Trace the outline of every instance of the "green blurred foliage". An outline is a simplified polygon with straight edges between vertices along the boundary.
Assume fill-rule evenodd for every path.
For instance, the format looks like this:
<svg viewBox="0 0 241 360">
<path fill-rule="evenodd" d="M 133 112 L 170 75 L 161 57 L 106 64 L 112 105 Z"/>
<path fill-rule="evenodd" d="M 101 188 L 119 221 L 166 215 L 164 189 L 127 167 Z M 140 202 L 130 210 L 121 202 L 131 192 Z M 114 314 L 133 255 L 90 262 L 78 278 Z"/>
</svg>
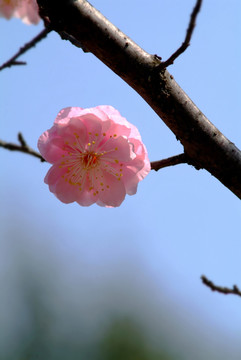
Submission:
<svg viewBox="0 0 241 360">
<path fill-rule="evenodd" d="M 35 294 L 31 292 L 29 300 L 29 307 L 32 326 L 28 336 L 23 343 L 21 348 L 15 354 L 5 358 L 4 360 L 170 360 L 175 359 L 169 355 L 169 348 L 162 352 L 162 344 L 155 350 L 143 328 L 134 317 L 112 317 L 100 331 L 97 338 L 94 336 L 87 342 L 83 344 L 80 331 L 79 336 L 79 343 L 74 341 L 70 338 L 62 339 L 55 338 L 50 334 L 49 329 L 50 322 L 54 320 L 51 313 L 48 312 L 39 301 Z"/>
<path fill-rule="evenodd" d="M 101 357 L 99 358 L 102 360 L 169 360 L 172 358 L 165 353 L 155 352 L 145 338 L 144 332 L 133 320 L 129 319 L 120 319 L 113 322 L 109 329 L 106 333 L 100 348 Z"/>
<path fill-rule="evenodd" d="M 154 350 L 152 345 L 148 341 L 142 328 L 138 325 L 134 319 L 121 318 L 112 320 L 108 328 L 103 333 L 99 342 L 86 344 L 84 347 L 80 344 L 79 346 L 70 342 L 66 342 L 66 344 L 56 345 L 49 343 L 46 337 L 46 329 L 42 325 L 42 320 L 35 318 L 37 320 L 35 329 L 29 342 L 21 352 L 21 354 L 15 356 L 14 360 L 66 360 L 151 360 L 170 360 L 175 359 L 168 354 L 168 351 Z"/>
</svg>

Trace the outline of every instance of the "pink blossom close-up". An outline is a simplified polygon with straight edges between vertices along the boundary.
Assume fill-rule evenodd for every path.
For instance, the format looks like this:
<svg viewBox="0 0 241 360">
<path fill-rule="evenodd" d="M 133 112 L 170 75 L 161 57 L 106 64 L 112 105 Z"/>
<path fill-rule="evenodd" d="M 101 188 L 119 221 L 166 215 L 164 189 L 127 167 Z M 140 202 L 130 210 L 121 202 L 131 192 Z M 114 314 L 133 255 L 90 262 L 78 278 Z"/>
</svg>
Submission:
<svg viewBox="0 0 241 360">
<path fill-rule="evenodd" d="M 38 11 L 38 6 L 36 0 L 0 0 L 0 16 L 4 17 L 8 19 L 12 18 L 13 17 L 20 18 L 24 23 L 29 24 L 37 24 L 40 20 L 39 14 Z"/>
<path fill-rule="evenodd" d="M 49 170 L 44 180 L 49 186 L 50 191 L 55 194 L 58 199 L 65 203 L 76 202 L 83 206 L 88 206 L 96 202 L 99 206 L 116 207 L 122 203 L 126 194 L 131 195 L 136 193 L 138 183 L 150 172 L 150 164 L 146 148 L 136 127 L 130 123 L 115 109 L 111 106 L 98 106 L 93 108 L 83 109 L 79 107 L 70 107 L 62 109 L 55 120 L 53 127 L 42 134 L 38 142 L 38 147 L 44 159 L 53 165 Z"/>
</svg>

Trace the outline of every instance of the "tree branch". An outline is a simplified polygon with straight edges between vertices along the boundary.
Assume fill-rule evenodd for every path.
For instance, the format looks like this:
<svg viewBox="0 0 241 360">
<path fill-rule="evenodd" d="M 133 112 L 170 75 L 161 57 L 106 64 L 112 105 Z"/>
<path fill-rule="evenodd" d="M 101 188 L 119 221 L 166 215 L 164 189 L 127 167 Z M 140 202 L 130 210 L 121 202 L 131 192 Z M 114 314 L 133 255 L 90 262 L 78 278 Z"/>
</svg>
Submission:
<svg viewBox="0 0 241 360">
<path fill-rule="evenodd" d="M 26 141 L 21 133 L 18 133 L 18 139 L 20 143 L 20 145 L 12 143 L 9 143 L 2 140 L 0 140 L 0 147 L 4 148 L 11 151 L 20 151 L 38 158 L 42 161 L 40 162 L 44 162 L 46 161 L 41 155 L 39 152 L 37 152 L 27 145 Z M 188 160 L 185 154 L 182 154 L 175 156 L 165 159 L 157 161 L 151 162 L 151 169 L 157 171 L 161 169 L 162 168 L 179 164 L 184 163 L 188 163 Z"/>
<path fill-rule="evenodd" d="M 11 151 L 18 151 L 31 155 L 40 159 L 42 161 L 40 162 L 45 162 L 46 160 L 42 157 L 40 153 L 37 152 L 27 145 L 27 144 L 21 133 L 18 134 L 18 139 L 20 143 L 20 145 L 11 143 L 8 143 L 2 140 L 0 140 L 0 147 L 7 149 Z"/>
<path fill-rule="evenodd" d="M 26 62 L 22 61 L 16 61 L 16 59 L 33 47 L 44 38 L 48 35 L 47 34 L 52 30 L 50 28 L 46 28 L 40 32 L 37 36 L 33 38 L 30 42 L 26 43 L 23 47 L 21 47 L 17 53 L 7 61 L 0 66 L 0 71 L 4 69 L 5 68 L 10 67 L 14 65 L 26 65 Z"/>
<path fill-rule="evenodd" d="M 49 21 L 53 29 L 60 33 L 64 31 L 72 36 L 110 68 L 140 94 L 143 98 L 162 119 L 184 146 L 184 151 L 195 167 L 205 169 L 218 179 L 241 199 L 241 151 L 219 131 L 205 116 L 178 85 L 168 71 L 159 69 L 160 61 L 157 57 L 146 52 L 142 49 L 112 24 L 99 12 L 85 0 L 51 0 L 37 0 L 40 8 L 40 15 Z"/>
<path fill-rule="evenodd" d="M 187 30 L 185 39 L 181 46 L 165 61 L 160 64 L 160 70 L 161 68 L 163 69 L 174 63 L 175 59 L 183 53 L 187 48 L 190 44 L 190 42 L 195 26 L 196 19 L 201 7 L 202 1 L 203 0 L 197 0 L 196 4 L 194 8 L 190 17 L 190 20 L 189 25 Z"/>
<path fill-rule="evenodd" d="M 207 278 L 206 276 L 202 275 L 201 277 L 203 284 L 204 284 L 208 287 L 213 291 L 216 291 L 223 294 L 234 294 L 240 296 L 241 296 L 241 292 L 237 286 L 235 284 L 232 289 L 225 287 L 218 286 L 213 283 L 213 282 L 208 279 Z"/>
<path fill-rule="evenodd" d="M 152 162 L 151 163 L 151 169 L 157 171 L 165 167 L 172 166 L 184 163 L 189 163 L 189 161 L 186 155 L 185 153 L 181 154 L 164 159 Z"/>
</svg>

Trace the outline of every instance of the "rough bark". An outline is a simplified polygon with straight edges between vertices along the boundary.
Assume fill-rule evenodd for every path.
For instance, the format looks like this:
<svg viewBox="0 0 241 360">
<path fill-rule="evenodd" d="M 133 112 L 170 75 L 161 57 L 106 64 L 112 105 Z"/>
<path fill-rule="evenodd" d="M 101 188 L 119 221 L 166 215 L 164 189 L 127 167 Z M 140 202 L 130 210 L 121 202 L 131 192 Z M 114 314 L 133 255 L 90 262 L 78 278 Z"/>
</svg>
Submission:
<svg viewBox="0 0 241 360">
<path fill-rule="evenodd" d="M 40 14 L 51 27 L 63 37 L 69 36 L 69 40 L 74 38 L 74 43 L 80 44 L 84 51 L 92 52 L 97 57 L 139 93 L 142 97 L 160 117 L 176 136 L 182 144 L 189 163 L 193 165 L 198 169 L 202 168 L 207 170 L 241 199 L 241 151 L 219 131 L 204 115 L 174 80 L 167 70 L 161 70 L 160 61 L 157 57 L 146 52 L 142 49 L 112 24 L 99 12 L 85 0 L 37 0 L 40 7 Z"/>
</svg>

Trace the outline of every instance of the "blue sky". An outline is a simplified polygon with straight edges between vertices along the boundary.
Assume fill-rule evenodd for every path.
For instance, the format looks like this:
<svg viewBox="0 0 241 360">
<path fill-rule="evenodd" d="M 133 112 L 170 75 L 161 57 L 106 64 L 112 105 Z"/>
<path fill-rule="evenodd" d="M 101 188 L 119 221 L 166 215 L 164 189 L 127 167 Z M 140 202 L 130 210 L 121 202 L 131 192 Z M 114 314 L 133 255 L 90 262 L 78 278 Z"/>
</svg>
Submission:
<svg viewBox="0 0 241 360">
<path fill-rule="evenodd" d="M 18 310 L 18 302 L 9 302 L 7 298 L 21 290 L 18 276 L 19 268 L 25 267 L 18 258 L 27 259 L 29 271 L 44 277 L 48 268 L 59 293 L 65 293 L 65 286 L 69 289 L 69 297 L 65 294 L 67 304 L 72 304 L 73 289 L 79 286 L 91 288 L 91 294 L 103 292 L 111 281 L 118 287 L 120 303 L 116 300 L 109 300 L 116 311 L 125 304 L 131 308 L 140 301 L 140 309 L 145 309 L 146 318 L 157 328 L 163 311 L 175 318 L 176 346 L 182 350 L 187 346 L 182 338 L 183 329 L 191 336 L 194 346 L 214 350 L 218 346 L 221 353 L 217 359 L 239 359 L 241 352 L 240 340 L 241 326 L 240 298 L 213 293 L 201 284 L 200 276 L 204 274 L 218 284 L 231 287 L 234 283 L 241 287 L 241 257 L 240 200 L 207 172 L 183 165 L 152 172 L 139 185 L 137 195 L 128 197 L 118 209 L 107 209 L 96 206 L 85 208 L 75 204 L 65 205 L 55 198 L 43 181 L 49 165 L 27 155 L 0 149 L 2 169 L 1 174 L 0 256 L 1 264 L 0 283 L 5 299 L 0 306 L 0 317 Z M 127 85 L 91 54 L 86 54 L 66 41 L 62 41 L 56 33 L 51 33 L 48 37 L 22 57 L 29 65 L 4 70 L 0 73 L 1 81 L 0 114 L 1 140 L 16 142 L 17 134 L 20 130 L 31 147 L 36 148 L 38 137 L 51 126 L 59 110 L 67 106 L 91 107 L 106 104 L 116 107 L 124 117 L 138 127 L 148 151 L 150 160 L 156 160 L 180 153 L 183 149 L 171 132 L 146 103 Z M 240 23 L 241 5 L 239 0 L 204 1 L 190 47 L 169 69 L 174 78 L 209 119 L 232 141 L 241 148 L 240 70 Z M 92 0 L 93 4 L 111 21 L 147 51 L 166 59 L 183 41 L 194 0 L 147 1 L 137 0 L 128 1 Z M 28 27 L 16 19 L 9 21 L 0 18 L 0 62 L 4 62 L 43 28 L 43 24 Z M 23 324 L 16 317 L 7 328 L 9 339 Z M 125 287 L 133 290 L 133 296 L 127 297 Z M 0 342 L 5 341 L 6 333 L 1 330 Z M 134 301 L 136 292 L 132 289 L 139 289 L 141 295 Z M 53 292 L 48 296 L 49 302 L 57 294 Z M 110 299 L 117 299 L 109 290 Z M 174 331 L 170 324 L 170 334 Z"/>
</svg>

